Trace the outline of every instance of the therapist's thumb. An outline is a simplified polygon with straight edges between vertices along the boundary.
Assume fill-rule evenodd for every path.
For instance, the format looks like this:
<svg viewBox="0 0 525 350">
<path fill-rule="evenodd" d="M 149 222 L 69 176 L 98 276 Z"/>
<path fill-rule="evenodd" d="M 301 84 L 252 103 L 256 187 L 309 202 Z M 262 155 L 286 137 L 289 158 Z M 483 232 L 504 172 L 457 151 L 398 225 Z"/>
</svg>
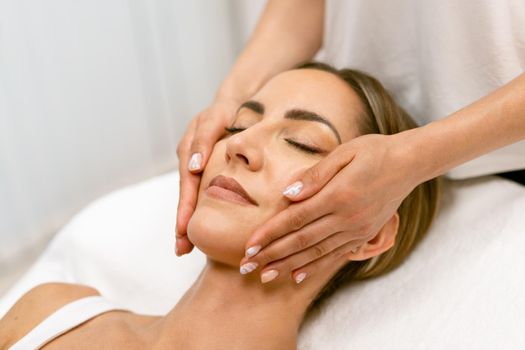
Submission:
<svg viewBox="0 0 525 350">
<path fill-rule="evenodd" d="M 199 114 L 189 152 L 188 170 L 193 173 L 198 173 L 204 170 L 215 144 L 225 133 L 225 127 L 229 125 L 230 121 L 235 114 L 235 110 L 238 106 L 237 101 L 228 101 L 216 102 L 205 110 Z"/>
<path fill-rule="evenodd" d="M 283 192 L 284 196 L 293 201 L 300 201 L 308 198 L 319 192 L 332 178 L 352 160 L 353 156 L 350 151 L 339 146 L 327 156 L 316 164 L 306 170 L 294 181 L 286 187 Z"/>
<path fill-rule="evenodd" d="M 190 155 L 187 167 L 190 172 L 195 173 L 201 172 L 204 169 L 215 144 L 224 132 L 224 125 L 221 119 L 216 119 L 218 120 L 198 123 L 193 140 L 190 147 Z"/>
</svg>

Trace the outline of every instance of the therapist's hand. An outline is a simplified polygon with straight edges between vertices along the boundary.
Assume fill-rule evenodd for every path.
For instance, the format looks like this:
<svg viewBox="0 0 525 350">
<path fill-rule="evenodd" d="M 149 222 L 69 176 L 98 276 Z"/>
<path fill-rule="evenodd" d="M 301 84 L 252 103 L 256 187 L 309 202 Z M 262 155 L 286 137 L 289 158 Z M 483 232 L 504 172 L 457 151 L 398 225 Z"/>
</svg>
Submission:
<svg viewBox="0 0 525 350">
<path fill-rule="evenodd" d="M 216 143 L 224 133 L 224 128 L 231 124 L 231 120 L 240 104 L 237 99 L 229 98 L 217 98 L 210 106 L 193 118 L 186 131 L 177 148 L 177 154 L 179 159 L 180 191 L 177 213 L 176 234 L 176 242 L 175 251 L 177 255 L 189 253 L 193 249 L 193 245 L 189 240 L 187 236 L 187 226 L 196 206 L 197 196 L 202 171 L 205 167 L 213 148 Z"/>
<path fill-rule="evenodd" d="M 383 226 L 396 212 L 403 199 L 422 181 L 414 163 L 412 153 L 407 147 L 403 133 L 393 135 L 367 135 L 361 136 L 339 146 L 326 157 L 292 182 L 291 186 L 298 181 L 302 183 L 302 189 L 295 196 L 293 190 L 287 191 L 287 197 L 293 202 L 290 206 L 267 221 L 253 233 L 246 245 L 246 256 L 240 261 L 241 273 L 249 273 L 254 265 L 249 265 L 243 270 L 242 265 L 253 261 L 260 267 L 261 278 L 263 282 L 279 278 L 290 278 L 290 272 L 297 283 L 315 274 L 321 266 L 335 262 L 342 256 L 351 259 L 359 254 L 351 252 L 374 237 Z"/>
</svg>

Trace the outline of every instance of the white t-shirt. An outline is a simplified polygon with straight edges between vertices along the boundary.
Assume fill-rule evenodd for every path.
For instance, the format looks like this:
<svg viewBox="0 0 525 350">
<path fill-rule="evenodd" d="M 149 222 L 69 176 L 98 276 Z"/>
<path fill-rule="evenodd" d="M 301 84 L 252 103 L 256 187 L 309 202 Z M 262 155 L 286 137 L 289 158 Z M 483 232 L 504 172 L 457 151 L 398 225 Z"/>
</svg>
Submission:
<svg viewBox="0 0 525 350">
<path fill-rule="evenodd" d="M 326 0 L 324 45 L 320 58 L 338 68 L 349 67 L 363 70 L 378 78 L 420 125 L 445 117 L 497 89 L 525 71 L 525 0 Z M 464 178 L 525 168 L 525 141 L 521 141 L 466 163 L 450 171 L 447 175 L 452 178 Z"/>
</svg>

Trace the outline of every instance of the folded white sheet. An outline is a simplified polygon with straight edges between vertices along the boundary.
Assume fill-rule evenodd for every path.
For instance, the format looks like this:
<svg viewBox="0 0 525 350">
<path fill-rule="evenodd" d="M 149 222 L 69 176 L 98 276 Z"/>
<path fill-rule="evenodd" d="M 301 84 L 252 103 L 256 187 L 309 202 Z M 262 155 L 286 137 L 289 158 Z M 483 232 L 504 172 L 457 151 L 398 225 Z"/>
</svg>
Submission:
<svg viewBox="0 0 525 350">
<path fill-rule="evenodd" d="M 485 178 L 448 183 L 442 210 L 428 237 L 400 268 L 383 277 L 350 285 L 338 291 L 318 312 L 308 317 L 300 333 L 299 349 L 525 349 L 525 274 L 522 270 L 525 260 L 525 187 L 494 177 Z M 137 312 L 155 314 L 166 313 L 190 286 L 205 262 L 204 256 L 196 250 L 188 256 L 177 258 L 173 253 L 175 216 L 178 193 L 178 173 L 171 173 L 113 193 L 93 203 L 76 216 L 55 238 L 31 269 L 0 301 L 0 317 L 26 291 L 37 284 L 48 281 L 62 281 L 87 284 L 98 288 L 103 295 Z"/>
</svg>

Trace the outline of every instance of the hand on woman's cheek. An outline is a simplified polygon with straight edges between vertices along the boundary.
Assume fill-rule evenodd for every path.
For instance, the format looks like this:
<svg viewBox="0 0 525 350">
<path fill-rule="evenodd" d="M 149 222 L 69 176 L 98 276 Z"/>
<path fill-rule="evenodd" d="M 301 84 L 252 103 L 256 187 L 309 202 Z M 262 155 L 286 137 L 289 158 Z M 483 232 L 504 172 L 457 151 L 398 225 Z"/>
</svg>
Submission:
<svg viewBox="0 0 525 350">
<path fill-rule="evenodd" d="M 211 259 L 238 268 L 239 262 L 245 255 L 245 244 L 255 229 L 278 212 L 289 206 L 290 201 L 285 197 L 281 193 L 287 182 L 295 175 L 303 171 L 305 167 L 293 162 L 276 162 L 276 164 L 267 163 L 267 168 L 260 171 L 252 172 L 237 165 L 225 161 L 224 152 L 225 152 L 224 141 L 220 141 L 214 148 L 207 166 L 203 173 L 195 211 L 188 224 L 188 237 L 194 245 Z M 231 177 L 238 181 L 249 194 L 258 201 L 258 205 L 244 205 L 230 202 L 215 198 L 211 198 L 205 192 L 211 180 L 218 175 Z"/>
</svg>

